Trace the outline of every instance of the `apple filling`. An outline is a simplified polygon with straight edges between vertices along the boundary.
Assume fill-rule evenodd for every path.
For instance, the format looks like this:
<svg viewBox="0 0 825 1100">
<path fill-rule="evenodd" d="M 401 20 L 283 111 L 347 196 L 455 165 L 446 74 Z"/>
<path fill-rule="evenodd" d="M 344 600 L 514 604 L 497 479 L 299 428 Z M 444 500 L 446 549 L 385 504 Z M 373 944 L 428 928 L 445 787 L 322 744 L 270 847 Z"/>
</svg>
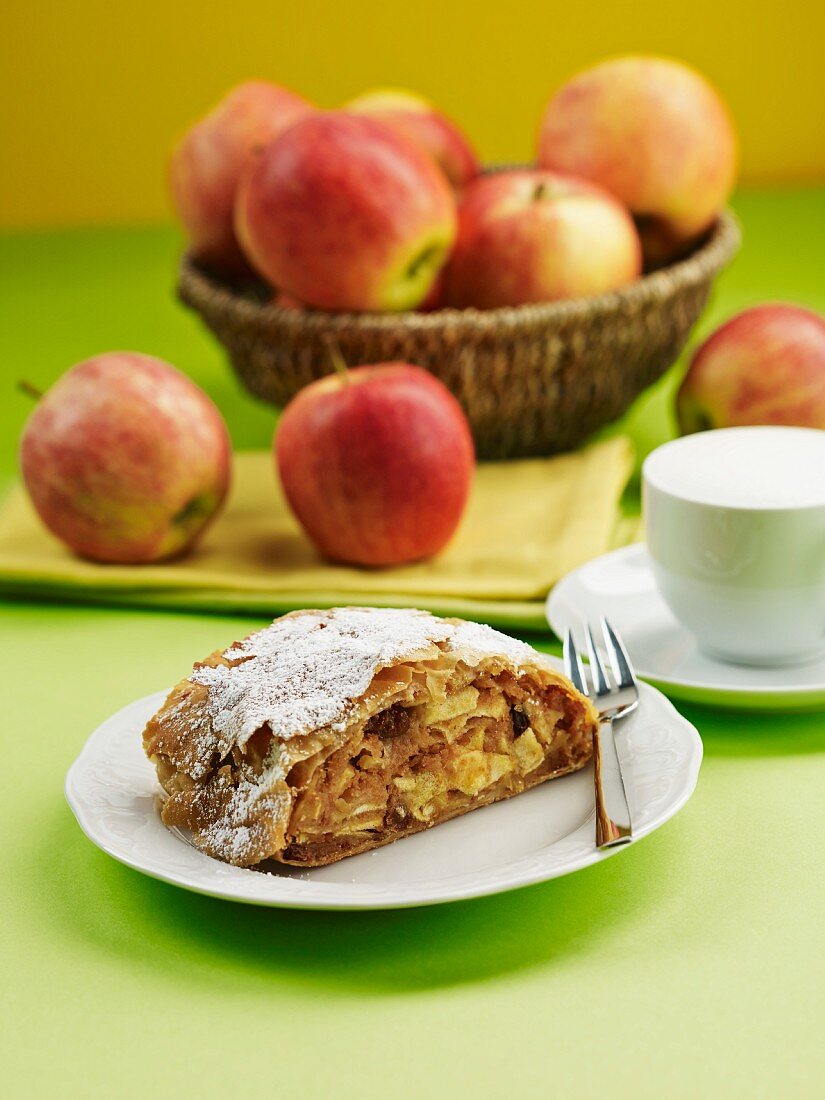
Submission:
<svg viewBox="0 0 825 1100">
<path fill-rule="evenodd" d="M 295 764 L 286 779 L 296 795 L 287 833 L 284 861 L 313 863 L 317 852 L 334 848 L 343 854 L 375 845 L 377 835 L 384 842 L 524 790 L 541 781 L 580 767 L 590 754 L 590 740 L 581 734 L 588 717 L 570 706 L 570 697 L 557 687 L 546 688 L 541 699 L 531 697 L 515 676 L 506 672 L 482 674 L 460 666 L 448 676 L 433 670 L 417 670 L 403 702 L 391 703 L 351 731 L 345 745 L 324 758 L 322 753 Z"/>
</svg>

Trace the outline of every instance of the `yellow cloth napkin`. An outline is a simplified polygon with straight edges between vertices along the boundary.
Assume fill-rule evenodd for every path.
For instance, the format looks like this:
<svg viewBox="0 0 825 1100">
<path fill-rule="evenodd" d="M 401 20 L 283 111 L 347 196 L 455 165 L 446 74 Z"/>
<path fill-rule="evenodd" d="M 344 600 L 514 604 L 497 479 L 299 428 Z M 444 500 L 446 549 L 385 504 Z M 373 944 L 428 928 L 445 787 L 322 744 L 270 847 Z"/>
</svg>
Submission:
<svg viewBox="0 0 825 1100">
<path fill-rule="evenodd" d="M 479 465 L 467 510 L 455 538 L 442 554 L 430 561 L 396 568 L 373 570 L 330 564 L 317 555 L 285 505 L 268 452 L 236 455 L 233 487 L 227 507 L 192 554 L 172 563 L 138 566 L 100 565 L 76 558 L 43 528 L 21 487 L 14 487 L 0 510 L 0 590 L 21 594 L 122 604 L 273 613 L 293 608 L 354 603 L 390 606 L 421 606 L 437 612 L 484 619 L 504 625 L 543 627 L 543 600 L 550 588 L 566 572 L 615 546 L 621 494 L 632 468 L 632 445 L 620 436 L 559 457 Z"/>
</svg>

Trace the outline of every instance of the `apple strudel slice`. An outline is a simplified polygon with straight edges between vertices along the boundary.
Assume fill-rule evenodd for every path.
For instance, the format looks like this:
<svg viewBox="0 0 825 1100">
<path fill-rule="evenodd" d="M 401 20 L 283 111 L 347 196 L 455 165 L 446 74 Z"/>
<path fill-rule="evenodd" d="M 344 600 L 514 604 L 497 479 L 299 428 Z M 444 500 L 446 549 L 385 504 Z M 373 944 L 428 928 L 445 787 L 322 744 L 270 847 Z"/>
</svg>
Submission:
<svg viewBox="0 0 825 1100">
<path fill-rule="evenodd" d="M 597 716 L 591 704 L 534 649 L 485 626 L 413 610 L 358 608 L 295 612 L 196 665 L 190 676 L 177 685 L 143 732 L 144 745 L 167 795 L 162 811 L 164 823 L 189 830 L 197 846 L 210 855 L 242 867 L 270 860 L 314 867 L 383 845 L 582 767 L 590 759 Z"/>
</svg>

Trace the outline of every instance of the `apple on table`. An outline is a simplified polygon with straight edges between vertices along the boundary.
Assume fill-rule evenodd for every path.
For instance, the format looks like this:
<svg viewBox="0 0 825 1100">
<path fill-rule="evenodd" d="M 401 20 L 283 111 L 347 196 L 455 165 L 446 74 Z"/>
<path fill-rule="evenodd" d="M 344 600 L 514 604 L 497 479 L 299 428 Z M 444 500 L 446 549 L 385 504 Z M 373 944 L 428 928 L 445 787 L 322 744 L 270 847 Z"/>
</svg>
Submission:
<svg viewBox="0 0 825 1100">
<path fill-rule="evenodd" d="M 231 444 L 223 419 L 211 400 L 187 377 L 160 359 L 133 352 L 116 352 L 93 357 L 73 367 L 39 399 L 24 428 L 20 446 L 20 461 L 23 479 L 35 509 L 48 529 L 79 555 L 104 563 L 145 563 L 174 557 L 192 546 L 221 508 L 230 482 Z"/>
<path fill-rule="evenodd" d="M 474 447 L 467 419 L 456 399 L 440 381 L 419 366 L 389 362 L 343 369 L 304 388 L 285 408 L 275 438 L 276 462 L 287 501 L 310 539 L 326 557 L 340 562 L 372 567 L 398 565 L 430 557 L 442 549 L 455 532 L 466 505 L 475 465 Z"/>
<path fill-rule="evenodd" d="M 809 309 L 786 303 L 766 303 L 741 312 L 722 325 L 697 348 L 677 396 L 677 416 L 683 434 L 714 428 L 756 425 L 783 425 L 825 429 L 825 318 Z"/>
</svg>

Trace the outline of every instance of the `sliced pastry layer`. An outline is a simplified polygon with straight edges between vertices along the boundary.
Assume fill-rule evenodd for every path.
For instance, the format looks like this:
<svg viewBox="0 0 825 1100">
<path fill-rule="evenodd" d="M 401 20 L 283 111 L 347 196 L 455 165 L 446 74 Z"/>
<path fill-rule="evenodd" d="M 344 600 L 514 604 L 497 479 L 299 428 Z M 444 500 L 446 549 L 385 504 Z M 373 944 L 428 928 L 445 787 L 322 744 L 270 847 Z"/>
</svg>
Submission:
<svg viewBox="0 0 825 1100">
<path fill-rule="evenodd" d="M 187 829 L 204 852 L 234 864 L 251 867 L 269 859 L 313 867 L 374 848 L 582 767 L 590 759 L 597 717 L 591 704 L 535 650 L 488 627 L 411 610 L 342 608 L 292 613 L 199 664 L 174 690 L 144 730 L 144 747 L 168 796 L 161 811 L 166 824 Z"/>
</svg>

